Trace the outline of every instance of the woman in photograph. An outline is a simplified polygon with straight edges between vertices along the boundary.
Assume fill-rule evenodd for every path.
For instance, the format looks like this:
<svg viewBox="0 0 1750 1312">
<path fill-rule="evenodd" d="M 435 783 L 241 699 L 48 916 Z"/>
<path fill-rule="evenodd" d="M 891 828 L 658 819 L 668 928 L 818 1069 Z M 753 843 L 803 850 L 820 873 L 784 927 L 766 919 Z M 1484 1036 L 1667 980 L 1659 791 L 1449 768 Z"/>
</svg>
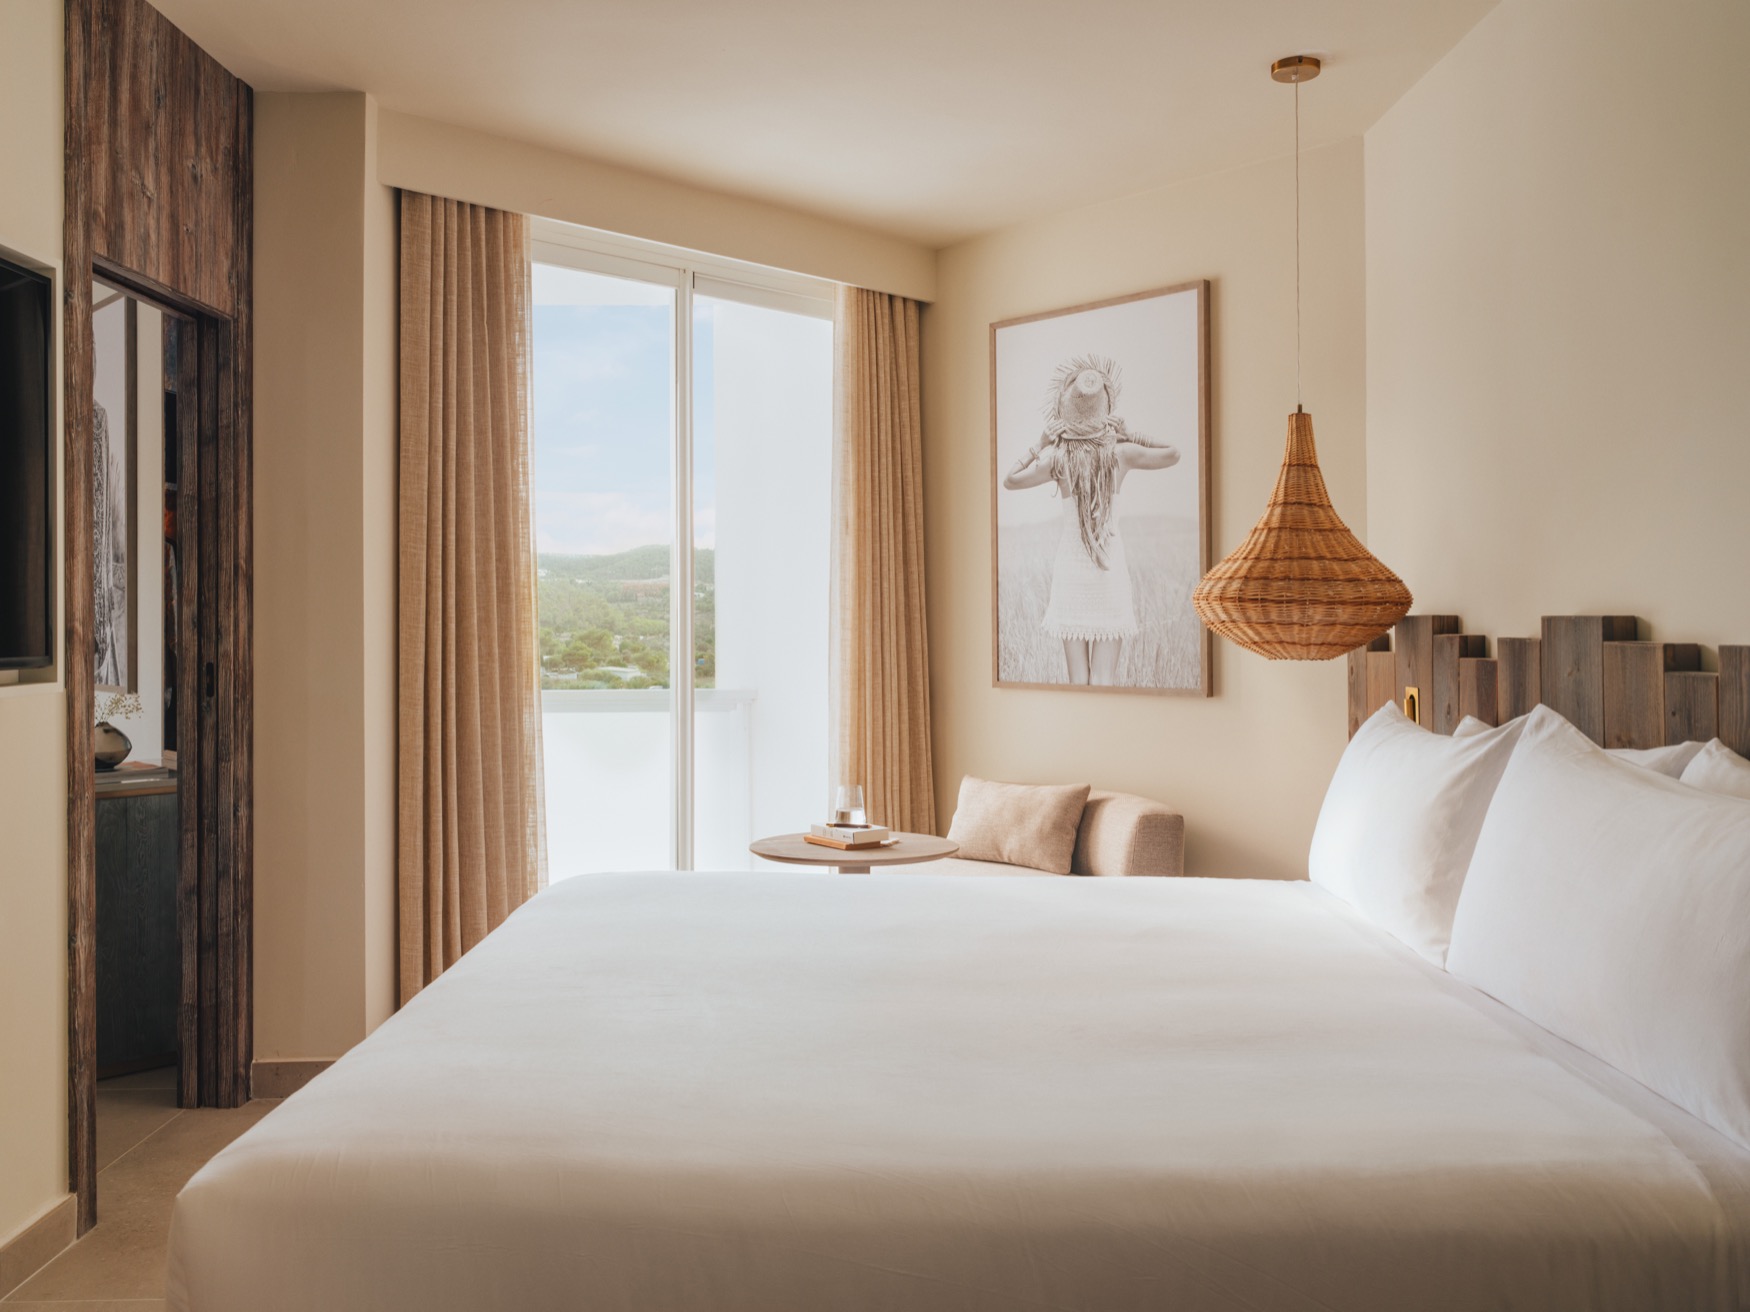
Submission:
<svg viewBox="0 0 1750 1312">
<path fill-rule="evenodd" d="M 1053 565 L 1049 603 L 1041 623 L 1044 633 L 1063 642 L 1069 684 L 1111 686 L 1116 682 L 1124 641 L 1138 632 L 1131 580 L 1117 517 L 1117 498 L 1129 471 L 1166 469 L 1179 461 L 1178 449 L 1129 431 L 1114 410 L 1120 389 L 1119 369 L 1110 359 L 1089 356 L 1070 359 L 1055 371 L 1048 390 L 1045 430 L 1037 443 L 1007 472 L 1002 485 L 1011 492 L 1053 483 L 1063 500 L 1062 528 Z"/>
</svg>

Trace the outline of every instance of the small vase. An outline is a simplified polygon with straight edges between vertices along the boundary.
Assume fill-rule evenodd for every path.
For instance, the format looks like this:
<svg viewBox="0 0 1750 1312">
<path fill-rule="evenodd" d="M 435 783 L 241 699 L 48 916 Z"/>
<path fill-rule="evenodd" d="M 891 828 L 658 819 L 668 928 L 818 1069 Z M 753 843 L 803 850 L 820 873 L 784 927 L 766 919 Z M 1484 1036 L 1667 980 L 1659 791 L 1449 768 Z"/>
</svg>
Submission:
<svg viewBox="0 0 1750 1312">
<path fill-rule="evenodd" d="M 96 724 L 93 735 L 96 767 L 99 771 L 113 770 L 126 759 L 131 751 L 132 744 L 126 735 L 105 720 Z"/>
</svg>

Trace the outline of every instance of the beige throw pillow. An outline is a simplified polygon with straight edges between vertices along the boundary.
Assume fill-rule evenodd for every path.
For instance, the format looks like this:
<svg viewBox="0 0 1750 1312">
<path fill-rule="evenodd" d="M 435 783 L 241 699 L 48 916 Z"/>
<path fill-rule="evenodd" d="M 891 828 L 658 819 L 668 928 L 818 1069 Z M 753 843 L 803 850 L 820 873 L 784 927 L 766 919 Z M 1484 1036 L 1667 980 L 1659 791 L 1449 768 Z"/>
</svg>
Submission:
<svg viewBox="0 0 1750 1312">
<path fill-rule="evenodd" d="M 996 782 L 964 776 L 956 809 L 947 837 L 960 845 L 959 857 L 1024 866 L 1062 875 L 1069 875 L 1079 823 L 1090 791 L 1090 785 L 1025 785 Z"/>
</svg>

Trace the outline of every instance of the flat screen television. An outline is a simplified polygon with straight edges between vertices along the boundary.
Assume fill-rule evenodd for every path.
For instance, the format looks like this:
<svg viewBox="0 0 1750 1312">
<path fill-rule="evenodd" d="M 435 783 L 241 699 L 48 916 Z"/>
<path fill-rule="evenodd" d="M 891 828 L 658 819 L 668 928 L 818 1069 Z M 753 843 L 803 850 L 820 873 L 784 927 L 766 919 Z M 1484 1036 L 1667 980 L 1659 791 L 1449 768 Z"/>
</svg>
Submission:
<svg viewBox="0 0 1750 1312">
<path fill-rule="evenodd" d="M 48 277 L 0 258 L 0 670 L 44 667 L 53 664 L 54 546 L 54 470 L 51 422 L 53 339 L 52 286 Z"/>
</svg>

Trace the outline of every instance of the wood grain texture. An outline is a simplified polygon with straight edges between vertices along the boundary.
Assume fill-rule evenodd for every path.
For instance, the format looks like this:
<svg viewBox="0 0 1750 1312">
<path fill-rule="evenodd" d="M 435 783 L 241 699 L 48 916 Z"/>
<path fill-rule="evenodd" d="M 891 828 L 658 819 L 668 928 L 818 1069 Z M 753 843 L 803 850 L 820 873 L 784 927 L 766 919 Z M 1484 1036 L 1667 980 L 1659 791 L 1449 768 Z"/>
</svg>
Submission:
<svg viewBox="0 0 1750 1312">
<path fill-rule="evenodd" d="M 1366 714 L 1361 718 L 1366 719 L 1382 706 L 1393 700 L 1396 686 L 1396 667 L 1395 654 L 1389 650 L 1367 652 L 1367 667 L 1368 681 Z"/>
<path fill-rule="evenodd" d="M 1541 692 L 1541 640 L 1537 638 L 1498 638 L 1496 645 L 1498 668 L 1498 700 L 1497 723 L 1503 723 L 1529 712 L 1539 703 Z"/>
<path fill-rule="evenodd" d="M 1614 641 L 1634 641 L 1639 624 L 1632 616 L 1545 616 L 1542 621 L 1541 680 L 1541 701 L 1561 714 L 1595 742 L 1602 743 L 1604 736 L 1604 643 Z"/>
<path fill-rule="evenodd" d="M 157 287 L 222 319 L 235 317 L 247 280 L 236 212 L 240 161 L 239 106 L 252 92 L 155 10 L 140 0 L 69 0 L 67 22 L 81 26 L 81 62 L 75 68 L 86 85 L 85 116 L 69 126 L 83 138 L 82 162 L 90 162 L 84 218 L 90 231 L 93 255 L 150 279 Z"/>
<path fill-rule="evenodd" d="M 1695 644 L 1614 641 L 1603 644 L 1603 745 L 1608 748 L 1649 748 L 1665 744 L 1665 674 L 1680 670 L 1694 671 L 1700 668 L 1700 648 Z"/>
<path fill-rule="evenodd" d="M 252 92 L 142 0 L 68 0 L 65 11 L 64 402 L 65 681 L 68 699 L 69 1031 L 69 1167 L 82 1233 L 95 1221 L 94 853 L 91 733 L 91 588 L 71 583 L 91 578 L 91 271 L 192 321 L 201 404 L 191 438 L 185 427 L 180 478 L 179 528 L 206 558 L 184 555 L 183 615 L 195 601 L 201 612 L 179 655 L 182 833 L 194 880 L 180 890 L 183 911 L 194 910 L 181 1007 L 207 1013 L 178 1019 L 183 1036 L 199 1035 L 200 1061 L 183 1054 L 180 1101 L 231 1106 L 247 1096 L 250 1041 L 250 632 Z M 203 675 L 212 663 L 215 694 L 206 696 Z"/>
<path fill-rule="evenodd" d="M 1676 744 L 1691 741 L 1705 742 L 1717 736 L 1720 680 L 1715 672 L 1673 672 L 1665 675 L 1665 743 Z"/>
<path fill-rule="evenodd" d="M 1376 707 L 1369 707 L 1369 692 L 1368 659 L 1370 653 L 1390 651 L 1391 637 L 1387 633 L 1373 640 L 1368 646 L 1354 649 L 1346 655 L 1348 735 L 1352 738 L 1360 725 Z"/>
<path fill-rule="evenodd" d="M 1424 693 L 1430 717 L 1427 722 L 1435 732 L 1451 734 L 1465 712 L 1461 708 L 1460 668 L 1462 660 L 1484 658 L 1487 653 L 1487 638 L 1481 635 L 1471 635 L 1453 632 L 1434 634 L 1431 686 Z"/>
<path fill-rule="evenodd" d="M 219 439 L 219 401 L 215 385 L 218 365 L 216 333 L 203 331 L 198 334 L 197 457 L 194 477 L 185 469 L 181 488 L 193 491 L 201 530 L 195 552 L 197 580 L 194 608 L 197 636 L 195 663 L 198 677 L 196 732 L 186 739 L 194 754 L 201 802 L 196 808 L 194 834 L 184 836 L 198 850 L 198 1070 L 201 1102 L 218 1101 L 220 1083 L 218 1041 L 218 873 L 217 848 L 219 823 L 215 769 L 217 729 L 214 701 L 217 688 L 217 662 L 212 658 L 217 639 L 218 551 L 221 529 L 213 512 L 217 491 L 217 450 Z"/>
<path fill-rule="evenodd" d="M 1348 737 L 1353 737 L 1366 716 L 1367 686 L 1367 649 L 1355 648 L 1346 655 L 1346 701 Z"/>
<path fill-rule="evenodd" d="M 1727 747 L 1741 755 L 1750 756 L 1750 645 L 1722 645 L 1719 649 L 1718 734 Z"/>
<path fill-rule="evenodd" d="M 178 808 L 174 788 L 166 792 L 141 795 L 105 795 L 97 809 L 97 1065 L 99 1077 L 156 1063 L 176 1052 L 180 957 L 177 929 L 177 882 Z"/>
<path fill-rule="evenodd" d="M 68 1024 L 69 1068 L 68 1116 L 69 1184 L 77 1200 L 77 1232 L 83 1234 L 96 1222 L 95 1092 L 96 1074 L 95 797 L 93 741 L 93 540 L 92 449 L 94 349 L 90 271 L 92 267 L 91 179 L 85 130 L 103 90 L 89 80 L 91 28 L 88 6 L 69 0 L 65 25 L 64 262 L 62 292 L 64 446 L 63 467 L 64 636 L 61 654 L 67 700 Z"/>
<path fill-rule="evenodd" d="M 177 440 L 179 449 L 177 650 L 185 656 L 178 660 L 176 699 L 180 764 L 178 926 L 181 948 L 181 967 L 178 1018 L 179 1048 L 179 1106 L 197 1106 L 201 1089 L 199 1016 L 200 942 L 199 936 L 201 851 L 199 841 L 202 774 L 197 730 L 200 713 L 200 634 L 198 623 L 202 522 L 195 490 L 200 458 L 200 370 L 199 327 L 193 319 L 176 322 L 178 379 Z"/>
<path fill-rule="evenodd" d="M 1541 638 L 1499 638 L 1496 658 L 1486 658 L 1487 638 L 1459 633 L 1454 617 L 1409 616 L 1388 636 L 1349 654 L 1347 711 L 1351 737 L 1364 719 L 1388 700 L 1400 699 L 1406 686 L 1422 688 L 1423 723 L 1437 732 L 1450 733 L 1465 715 L 1498 725 L 1546 704 L 1573 722 L 1590 716 L 1598 730 L 1593 739 L 1608 747 L 1643 748 L 1720 736 L 1733 750 L 1750 756 L 1750 644 L 1720 647 L 1720 673 L 1704 672 L 1699 644 L 1638 641 L 1633 637 L 1640 622 L 1627 616 L 1544 616 Z M 1429 654 L 1425 666 L 1420 652 L 1425 643 Z"/>
<path fill-rule="evenodd" d="M 229 1056 L 231 1106 L 248 1100 L 253 1062 L 253 657 L 253 389 L 253 95 L 246 85 L 235 102 L 233 196 L 236 239 L 234 275 L 237 295 L 229 338 L 233 425 L 228 443 L 229 463 L 225 472 L 229 512 L 226 559 L 229 576 L 227 615 L 231 633 L 244 635 L 243 648 L 228 660 L 230 676 L 228 727 L 230 763 L 223 802 L 231 821 L 227 849 L 231 856 L 233 939 L 229 969 L 234 982 L 229 1001 L 236 1044 Z"/>
<path fill-rule="evenodd" d="M 1486 724 L 1493 725 L 1500 723 L 1500 704 L 1498 683 L 1499 665 L 1495 658 L 1461 657 L 1459 664 L 1459 719 L 1472 715 Z"/>
<path fill-rule="evenodd" d="M 1430 719 L 1429 700 L 1433 680 L 1434 638 L 1436 634 L 1457 633 L 1462 626 L 1457 617 L 1434 615 L 1406 615 L 1393 629 L 1393 646 L 1396 659 L 1394 696 L 1401 708 L 1407 690 L 1412 687 L 1419 689 L 1422 709 L 1421 722 L 1428 723 Z"/>
</svg>

